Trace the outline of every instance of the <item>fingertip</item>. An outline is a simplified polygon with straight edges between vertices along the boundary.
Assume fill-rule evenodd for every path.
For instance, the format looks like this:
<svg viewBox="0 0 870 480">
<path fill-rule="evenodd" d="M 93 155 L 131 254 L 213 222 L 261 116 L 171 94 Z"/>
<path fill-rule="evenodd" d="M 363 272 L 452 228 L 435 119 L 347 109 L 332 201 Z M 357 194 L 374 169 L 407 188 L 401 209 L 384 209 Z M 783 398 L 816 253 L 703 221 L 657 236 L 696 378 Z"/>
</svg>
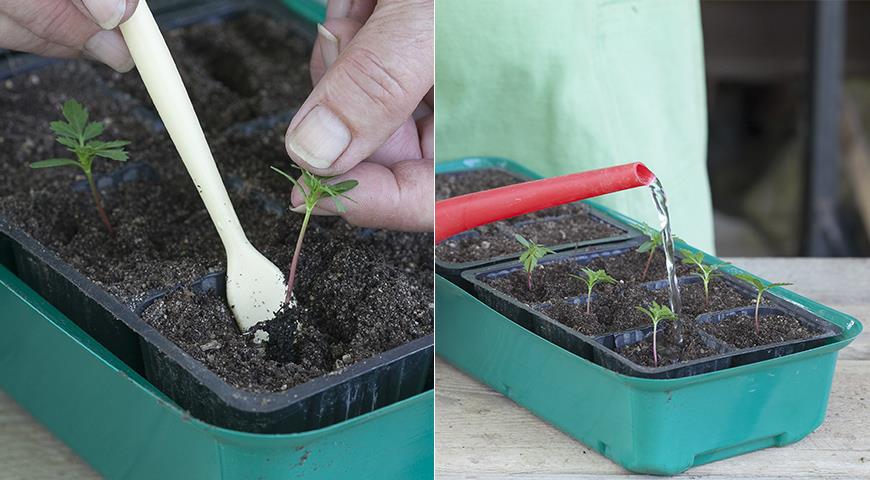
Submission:
<svg viewBox="0 0 870 480">
<path fill-rule="evenodd" d="M 122 73 L 130 71 L 135 65 L 126 44 L 118 31 L 114 30 L 102 30 L 97 32 L 88 39 L 83 46 L 83 52 L 87 57 L 95 59 L 104 63 L 115 70 Z"/>
</svg>

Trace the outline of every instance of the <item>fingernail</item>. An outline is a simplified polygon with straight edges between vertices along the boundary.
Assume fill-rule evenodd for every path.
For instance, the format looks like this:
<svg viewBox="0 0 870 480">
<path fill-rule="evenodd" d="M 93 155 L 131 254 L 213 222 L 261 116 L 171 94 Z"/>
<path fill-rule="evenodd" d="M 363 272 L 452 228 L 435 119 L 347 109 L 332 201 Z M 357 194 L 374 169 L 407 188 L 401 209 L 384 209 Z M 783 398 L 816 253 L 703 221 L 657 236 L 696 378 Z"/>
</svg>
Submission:
<svg viewBox="0 0 870 480">
<path fill-rule="evenodd" d="M 126 72 L 132 69 L 135 65 L 133 60 L 122 37 L 119 32 L 111 30 L 104 30 L 98 32 L 91 37 L 83 46 L 85 54 L 106 64 L 118 72 Z"/>
<path fill-rule="evenodd" d="M 327 18 L 344 18 L 348 17 L 351 9 L 352 4 L 352 0 L 329 0 L 327 7 Z"/>
<path fill-rule="evenodd" d="M 126 0 L 83 0 L 83 4 L 101 27 L 106 30 L 111 30 L 118 26 L 125 13 L 126 7 Z"/>
<path fill-rule="evenodd" d="M 304 214 L 306 211 L 306 207 L 304 204 L 298 205 L 300 206 L 290 208 L 289 210 L 296 213 Z"/>
<path fill-rule="evenodd" d="M 328 108 L 322 105 L 318 105 L 313 108 L 288 136 L 286 144 L 288 152 L 293 160 L 300 160 L 315 168 L 325 169 L 331 166 L 346 149 L 351 141 L 351 133 L 347 126 Z"/>
<path fill-rule="evenodd" d="M 325 27 L 321 24 L 318 24 L 318 35 L 321 41 L 320 44 L 322 58 L 326 69 L 330 68 L 337 58 L 339 54 L 339 43 L 338 38 L 334 35 Z"/>
</svg>

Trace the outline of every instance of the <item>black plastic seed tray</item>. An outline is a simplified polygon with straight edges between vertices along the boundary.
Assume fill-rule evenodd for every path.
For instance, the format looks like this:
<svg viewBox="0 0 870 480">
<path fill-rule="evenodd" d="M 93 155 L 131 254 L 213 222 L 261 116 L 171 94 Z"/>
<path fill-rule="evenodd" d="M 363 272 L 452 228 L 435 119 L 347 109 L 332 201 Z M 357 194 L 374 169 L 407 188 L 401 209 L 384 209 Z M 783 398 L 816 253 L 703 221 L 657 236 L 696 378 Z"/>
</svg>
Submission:
<svg viewBox="0 0 870 480">
<path fill-rule="evenodd" d="M 818 330 L 820 334 L 809 339 L 783 342 L 747 349 L 739 350 L 710 334 L 697 329 L 701 341 L 717 353 L 713 356 L 682 363 L 657 367 L 647 367 L 636 364 L 618 353 L 621 348 L 645 340 L 652 332 L 652 326 L 607 333 L 594 337 L 583 334 L 547 316 L 547 304 L 529 305 L 488 285 L 485 281 L 523 269 L 522 264 L 512 261 L 466 271 L 461 276 L 472 288 L 472 294 L 495 310 L 516 323 L 562 348 L 614 371 L 631 376 L 650 378 L 677 378 L 705 373 L 750 363 L 809 349 L 823 344 L 840 333 L 841 328 L 796 307 L 766 291 L 763 297 L 765 304 L 761 309 L 762 314 L 781 312 L 797 317 L 801 322 Z M 612 245 L 591 247 L 575 252 L 563 252 L 545 257 L 539 264 L 543 265 L 569 260 L 582 265 L 598 257 L 622 255 L 636 248 L 642 240 L 636 239 Z M 714 322 L 748 310 L 754 313 L 754 290 L 746 283 L 727 274 L 720 279 L 747 296 L 747 307 L 701 315 L 694 322 Z M 655 280 L 641 285 L 651 290 L 667 288 L 667 280 Z M 699 282 L 698 278 L 686 276 L 677 279 L 681 286 Z M 587 301 L 585 294 L 564 300 L 581 304 Z"/>
<path fill-rule="evenodd" d="M 433 388 L 434 335 L 428 335 L 371 358 L 359 361 L 341 371 L 323 376 L 279 393 L 253 393 L 231 386 L 142 320 L 138 314 L 149 304 L 179 286 L 168 285 L 162 292 L 143 293 L 146 300 L 135 305 L 127 305 L 84 276 L 38 242 L 0 216 L 0 260 L 38 293 L 129 366 L 140 373 L 195 417 L 215 425 L 242 431 L 266 433 L 290 433 L 325 427 L 409 397 Z M 312 41 L 315 34 L 314 26 L 294 16 L 277 1 L 254 2 L 212 2 L 157 15 L 164 30 L 205 22 L 218 22 L 250 12 L 258 12 L 290 22 L 302 37 Z M 159 174 L 148 164 L 132 163 L 97 179 L 103 189 L 110 191 L 117 184 L 132 181 L 159 182 Z M 0 65 L 0 79 L 12 77 L 48 65 L 51 61 L 24 55 L 16 57 L 15 69 Z M 194 292 L 223 291 L 224 273 L 212 273 L 204 276 L 192 285 Z M 245 133 L 257 128 L 267 128 L 284 118 L 280 114 L 238 124 L 236 130 Z M 277 203 L 261 192 L 255 196 L 263 211 L 275 213 Z"/>
</svg>

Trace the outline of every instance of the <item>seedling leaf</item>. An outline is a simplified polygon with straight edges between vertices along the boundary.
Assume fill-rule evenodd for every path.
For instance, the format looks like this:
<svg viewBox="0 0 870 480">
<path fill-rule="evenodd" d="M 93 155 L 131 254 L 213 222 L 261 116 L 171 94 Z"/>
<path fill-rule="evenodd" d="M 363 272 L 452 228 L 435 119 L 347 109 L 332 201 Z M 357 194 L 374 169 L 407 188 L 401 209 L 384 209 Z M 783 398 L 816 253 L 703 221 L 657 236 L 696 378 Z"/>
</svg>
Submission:
<svg viewBox="0 0 870 480">
<path fill-rule="evenodd" d="M 98 122 L 94 122 L 89 124 L 85 127 L 84 132 L 82 136 L 84 141 L 90 140 L 102 134 L 104 130 L 103 124 Z"/>
<path fill-rule="evenodd" d="M 84 132 L 88 118 L 88 112 L 79 102 L 73 99 L 70 99 L 65 102 L 62 108 L 62 113 L 77 136 L 80 136 Z"/>
<path fill-rule="evenodd" d="M 34 162 L 30 164 L 30 168 L 37 169 L 57 167 L 64 166 L 71 166 L 80 167 L 81 165 L 77 162 L 73 160 L 64 158 L 54 158 L 45 160 Z"/>
<path fill-rule="evenodd" d="M 298 168 L 302 173 L 301 181 L 289 174 L 273 166 L 270 168 L 284 177 L 300 190 L 305 197 L 305 213 L 291 262 L 285 298 L 285 303 L 291 303 L 297 265 L 305 233 L 313 210 L 319 201 L 325 198 L 331 198 L 338 212 L 343 214 L 346 210 L 341 198 L 354 202 L 354 199 L 344 194 L 359 185 L 357 180 L 349 180 L 333 183 L 329 183 L 333 176 L 317 176 L 306 170 L 293 165 L 294 168 Z"/>
<path fill-rule="evenodd" d="M 50 127 L 55 134 L 62 137 L 66 137 L 77 140 L 79 136 L 72 126 L 66 122 L 60 121 L 50 121 Z"/>
</svg>

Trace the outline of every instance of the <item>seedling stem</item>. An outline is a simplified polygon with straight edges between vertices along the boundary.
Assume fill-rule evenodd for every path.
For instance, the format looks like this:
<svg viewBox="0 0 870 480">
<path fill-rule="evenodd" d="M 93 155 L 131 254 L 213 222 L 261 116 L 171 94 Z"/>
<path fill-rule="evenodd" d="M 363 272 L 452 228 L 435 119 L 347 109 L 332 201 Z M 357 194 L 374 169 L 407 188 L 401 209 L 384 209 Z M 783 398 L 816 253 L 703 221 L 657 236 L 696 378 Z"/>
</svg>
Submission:
<svg viewBox="0 0 870 480">
<path fill-rule="evenodd" d="M 527 276 L 528 289 L 532 290 L 532 274 L 534 270 L 538 265 L 538 261 L 544 257 L 545 255 L 555 253 L 554 251 L 548 248 L 529 240 L 528 240 L 519 234 L 515 234 L 515 238 L 526 250 L 520 255 L 519 259 L 523 266 Z"/>
<path fill-rule="evenodd" d="M 695 252 L 685 249 L 679 250 L 683 256 L 682 263 L 689 265 L 695 265 L 699 271 L 691 274 L 700 278 L 703 284 L 704 292 L 704 310 L 709 309 L 709 285 L 713 278 L 721 276 L 718 270 L 728 263 L 723 263 L 712 265 L 703 264 L 704 258 L 703 252 Z"/>
<path fill-rule="evenodd" d="M 293 289 L 295 284 L 296 272 L 305 234 L 313 210 L 319 201 L 325 198 L 331 198 L 340 213 L 346 210 L 340 200 L 340 196 L 352 201 L 354 200 L 344 194 L 359 185 L 356 180 L 347 180 L 335 183 L 327 183 L 333 176 L 318 176 L 300 168 L 302 172 L 301 182 L 291 175 L 275 167 L 270 168 L 287 178 L 294 186 L 298 187 L 305 197 L 304 201 L 305 212 L 289 270 L 287 286 L 285 297 L 285 304 L 290 304 L 293 298 Z"/>
<path fill-rule="evenodd" d="M 742 273 L 734 275 L 737 277 L 749 283 L 756 288 L 757 292 L 755 311 L 755 328 L 756 334 L 760 333 L 759 311 L 760 305 L 764 292 L 775 287 L 779 287 L 793 285 L 792 283 L 781 282 L 779 283 L 770 283 L 766 285 L 759 279 L 751 275 Z"/>
<path fill-rule="evenodd" d="M 82 170 L 87 180 L 96 209 L 102 222 L 110 234 L 114 236 L 114 231 L 104 209 L 100 193 L 96 186 L 92 173 L 93 162 L 96 157 L 100 157 L 123 162 L 128 159 L 128 153 L 122 148 L 130 143 L 128 141 L 120 140 L 105 142 L 95 139 L 104 132 L 104 125 L 99 122 L 88 122 L 89 113 L 81 104 L 74 99 L 70 99 L 63 104 L 62 113 L 66 121 L 54 121 L 49 124 L 56 137 L 57 142 L 65 146 L 68 150 L 76 155 L 76 160 L 65 158 L 56 158 L 34 162 L 30 164 L 30 168 L 39 169 L 66 166 L 73 166 Z"/>
<path fill-rule="evenodd" d="M 669 307 L 660 305 L 657 302 L 653 301 L 648 309 L 641 306 L 637 306 L 636 309 L 642 312 L 649 317 L 653 324 L 653 353 L 654 365 L 658 367 L 657 342 L 657 326 L 660 321 L 667 319 L 676 320 L 676 315 L 671 311 Z"/>
</svg>

